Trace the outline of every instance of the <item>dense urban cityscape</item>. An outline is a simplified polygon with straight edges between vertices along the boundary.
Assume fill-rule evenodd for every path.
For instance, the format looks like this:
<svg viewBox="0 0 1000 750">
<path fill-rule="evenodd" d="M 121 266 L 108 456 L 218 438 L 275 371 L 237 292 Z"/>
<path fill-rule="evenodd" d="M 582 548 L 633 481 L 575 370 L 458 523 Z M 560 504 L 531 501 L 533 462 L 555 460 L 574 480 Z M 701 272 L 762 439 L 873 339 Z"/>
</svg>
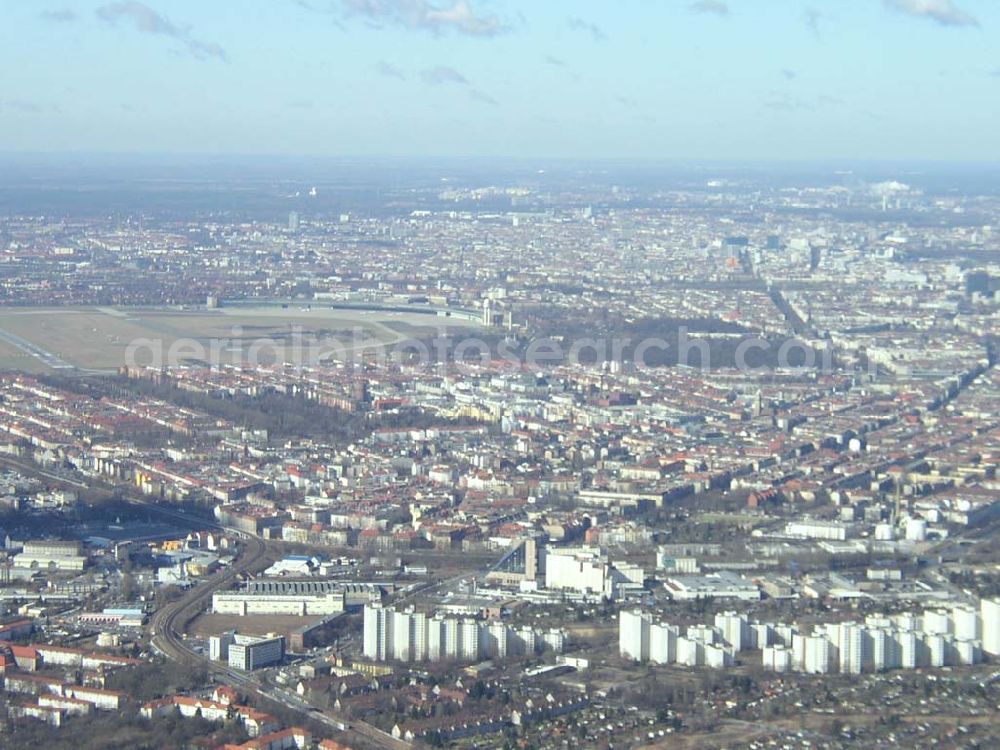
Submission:
<svg viewBox="0 0 1000 750">
<path fill-rule="evenodd" d="M 419 745 L 556 747 L 570 739 L 601 747 L 671 747 L 670 738 L 747 748 L 779 743 L 879 747 L 912 733 L 992 744 L 1000 649 L 1000 579 L 993 542 L 1000 520 L 1000 392 L 996 362 L 1000 238 L 990 229 L 1000 198 L 975 194 L 952 197 L 899 181 L 829 174 L 806 186 L 726 171 L 665 177 L 663 189 L 593 173 L 531 174 L 496 185 L 459 172 L 442 187 L 412 185 L 372 202 L 307 185 L 274 200 L 295 206 L 274 220 L 147 211 L 84 220 L 38 213 L 3 220 L 4 374 L 0 380 L 0 460 L 4 467 L 4 697 L 11 736 L 89 720 L 125 731 L 209 734 L 208 747 L 406 747 Z M 878 712 L 866 705 L 865 690 L 880 695 Z"/>
<path fill-rule="evenodd" d="M 652 2 L 573 0 L 39 0 L 0 8 L 0 300 L 0 750 L 993 750 L 1000 747 L 1000 108 L 997 44 L 1000 4 L 986 0 L 659 0 Z"/>
</svg>

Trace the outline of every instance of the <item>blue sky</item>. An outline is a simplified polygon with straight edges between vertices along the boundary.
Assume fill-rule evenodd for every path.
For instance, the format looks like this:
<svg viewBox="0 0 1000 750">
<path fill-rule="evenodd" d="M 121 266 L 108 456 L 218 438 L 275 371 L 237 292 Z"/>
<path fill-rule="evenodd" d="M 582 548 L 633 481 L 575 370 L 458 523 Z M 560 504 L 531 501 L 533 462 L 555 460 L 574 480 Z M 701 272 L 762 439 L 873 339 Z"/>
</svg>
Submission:
<svg viewBox="0 0 1000 750">
<path fill-rule="evenodd" d="M 715 158 L 1000 160 L 1000 2 L 985 0 L 262 0 L 0 1 L 0 151 L 95 151 L 271 154 Z"/>
</svg>

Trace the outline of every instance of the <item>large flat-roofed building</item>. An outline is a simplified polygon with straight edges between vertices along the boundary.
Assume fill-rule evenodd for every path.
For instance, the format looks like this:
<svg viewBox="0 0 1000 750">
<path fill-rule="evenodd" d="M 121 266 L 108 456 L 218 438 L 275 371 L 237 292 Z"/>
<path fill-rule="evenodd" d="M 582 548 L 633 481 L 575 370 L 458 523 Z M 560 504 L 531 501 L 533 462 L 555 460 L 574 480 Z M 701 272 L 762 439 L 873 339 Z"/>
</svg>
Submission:
<svg viewBox="0 0 1000 750">
<path fill-rule="evenodd" d="M 325 616 L 344 611 L 345 607 L 343 591 L 318 594 L 259 594 L 242 592 L 236 593 L 217 593 L 213 595 L 213 611 L 218 614 L 225 614 L 241 616 L 266 615 Z"/>
<path fill-rule="evenodd" d="M 232 668 L 248 671 L 269 666 L 280 663 L 284 654 L 284 636 L 259 637 L 235 635 L 233 643 L 228 646 L 228 665 Z"/>
<path fill-rule="evenodd" d="M 59 571 L 81 571 L 85 568 L 86 558 L 82 553 L 82 544 L 78 541 L 37 540 L 25 542 L 22 551 L 14 557 L 14 565 L 19 568 L 44 569 L 55 569 Z"/>
<path fill-rule="evenodd" d="M 845 541 L 853 532 L 852 526 L 834 521 L 805 520 L 787 522 L 785 529 L 787 536 L 834 541 Z"/>
<path fill-rule="evenodd" d="M 391 591 L 394 587 L 390 584 L 295 578 L 291 579 L 285 578 L 272 579 L 260 578 L 248 582 L 241 593 L 252 595 L 293 595 L 314 596 L 332 594 L 343 594 L 345 608 L 349 609 L 380 601 L 385 597 L 387 590 Z"/>
<path fill-rule="evenodd" d="M 545 585 L 547 589 L 572 591 L 584 594 L 591 594 L 610 597 L 612 593 L 611 567 L 606 552 L 598 547 L 570 547 L 568 548 L 548 548 L 545 558 Z"/>
<path fill-rule="evenodd" d="M 753 583 L 727 571 L 701 576 L 676 576 L 667 578 L 666 588 L 671 597 L 678 600 L 686 600 L 706 598 L 726 598 L 746 600 L 759 600 L 761 596 L 760 589 Z"/>
</svg>

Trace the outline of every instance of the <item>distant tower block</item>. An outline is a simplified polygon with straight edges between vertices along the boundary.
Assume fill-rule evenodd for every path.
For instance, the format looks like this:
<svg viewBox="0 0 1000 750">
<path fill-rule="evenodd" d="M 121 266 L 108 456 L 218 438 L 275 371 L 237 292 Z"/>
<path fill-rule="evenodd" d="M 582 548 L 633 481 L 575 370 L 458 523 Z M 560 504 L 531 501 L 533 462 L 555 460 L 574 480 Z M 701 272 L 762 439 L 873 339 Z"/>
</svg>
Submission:
<svg viewBox="0 0 1000 750">
<path fill-rule="evenodd" d="M 509 328 L 513 328 L 513 318 L 509 306 L 504 301 L 487 298 L 483 302 L 481 322 L 484 327 L 499 327 L 506 326 Z"/>
<path fill-rule="evenodd" d="M 288 216 L 288 227 L 289 231 L 296 232 L 299 228 L 299 214 L 295 211 L 291 211 Z"/>
<path fill-rule="evenodd" d="M 528 538 L 514 543 L 511 548 L 485 577 L 487 582 L 501 585 L 516 586 L 525 581 L 534 581 L 538 574 L 538 556 L 539 552 L 536 540 L 532 538 Z"/>
</svg>

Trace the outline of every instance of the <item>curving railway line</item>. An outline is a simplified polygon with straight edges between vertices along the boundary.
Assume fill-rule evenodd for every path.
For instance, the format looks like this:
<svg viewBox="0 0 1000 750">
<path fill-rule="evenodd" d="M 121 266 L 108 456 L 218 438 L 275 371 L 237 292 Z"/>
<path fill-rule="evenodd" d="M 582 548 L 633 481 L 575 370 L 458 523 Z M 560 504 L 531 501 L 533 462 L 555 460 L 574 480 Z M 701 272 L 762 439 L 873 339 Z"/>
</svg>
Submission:
<svg viewBox="0 0 1000 750">
<path fill-rule="evenodd" d="M 152 648 L 173 661 L 191 666 L 204 665 L 209 673 L 221 682 L 240 688 L 246 694 L 255 694 L 276 702 L 305 718 L 321 724 L 334 731 L 343 733 L 355 747 L 388 750 L 411 750 L 412 746 L 363 721 L 348 718 L 332 711 L 320 712 L 293 693 L 266 687 L 251 675 L 230 669 L 226 663 L 212 661 L 188 646 L 181 635 L 193 618 L 204 610 L 213 593 L 231 587 L 236 578 L 257 566 L 267 552 L 265 542 L 259 537 L 222 526 L 206 519 L 193 517 L 181 511 L 130 494 L 120 498 L 126 502 L 142 506 L 152 513 L 187 524 L 222 529 L 241 540 L 239 554 L 231 565 L 184 594 L 181 598 L 162 607 L 153 614 L 150 623 Z M 48 471 L 30 462 L 8 456 L 0 456 L 0 465 L 12 466 L 30 475 L 43 476 L 56 484 L 84 488 L 88 485 Z"/>
<path fill-rule="evenodd" d="M 177 601 L 168 604 L 156 611 L 151 620 L 153 646 L 170 658 L 183 663 L 199 663 L 207 660 L 186 645 L 179 633 L 197 613 L 204 609 L 205 603 L 218 590 L 229 588 L 238 576 L 251 569 L 261 560 L 266 550 L 264 542 L 258 537 L 228 530 L 241 538 L 241 552 L 232 565 L 189 591 Z"/>
<path fill-rule="evenodd" d="M 225 530 L 241 538 L 241 553 L 230 567 L 218 573 L 177 600 L 168 604 L 156 611 L 151 620 L 153 648 L 173 660 L 183 664 L 207 666 L 207 671 L 222 682 L 238 687 L 245 693 L 254 693 L 278 702 L 312 720 L 320 722 L 329 728 L 350 735 L 357 745 L 368 747 L 375 746 L 390 750 L 408 750 L 411 746 L 364 722 L 348 720 L 317 711 L 296 696 L 275 689 L 269 690 L 252 676 L 232 670 L 224 662 L 217 663 L 190 648 L 180 635 L 191 620 L 205 608 L 213 593 L 230 587 L 237 577 L 254 568 L 266 552 L 265 543 L 258 537 L 230 529 Z"/>
</svg>

